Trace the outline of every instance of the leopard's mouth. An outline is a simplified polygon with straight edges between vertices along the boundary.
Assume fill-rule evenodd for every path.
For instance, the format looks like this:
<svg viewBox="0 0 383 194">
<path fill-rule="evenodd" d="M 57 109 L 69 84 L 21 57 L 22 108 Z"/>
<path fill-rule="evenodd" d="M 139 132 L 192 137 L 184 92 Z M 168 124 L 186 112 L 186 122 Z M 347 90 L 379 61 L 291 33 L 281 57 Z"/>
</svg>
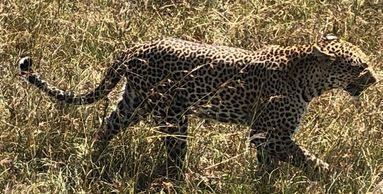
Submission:
<svg viewBox="0 0 383 194">
<path fill-rule="evenodd" d="M 356 79 L 347 85 L 345 89 L 350 95 L 354 97 L 358 97 L 364 90 L 373 84 L 377 82 L 377 80 L 373 75 L 369 69 L 365 69 Z"/>
</svg>

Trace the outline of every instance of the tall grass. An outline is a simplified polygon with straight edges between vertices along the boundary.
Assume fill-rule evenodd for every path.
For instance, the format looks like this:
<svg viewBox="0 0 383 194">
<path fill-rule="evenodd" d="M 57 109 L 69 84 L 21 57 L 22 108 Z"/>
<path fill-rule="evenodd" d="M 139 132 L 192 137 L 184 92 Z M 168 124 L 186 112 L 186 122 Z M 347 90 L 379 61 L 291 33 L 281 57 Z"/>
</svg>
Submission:
<svg viewBox="0 0 383 194">
<path fill-rule="evenodd" d="M 288 0 L 284 1 L 242 0 L 221 1 L 215 0 L 176 0 L 112 1 L 102 0 L 90 1 L 49 0 L 43 1 L 5 0 L 0 3 L 0 190 L 4 193 L 117 193 L 153 192 L 188 193 L 361 193 L 372 192 L 383 176 L 383 86 L 380 82 L 363 93 L 359 107 L 343 91 L 333 91 L 313 100 L 296 137 L 298 142 L 329 163 L 334 170 L 329 179 L 321 176 L 319 181 L 311 181 L 298 169 L 286 164 L 269 176 L 263 178 L 256 173 L 255 149 L 247 143 L 248 129 L 243 126 L 225 124 L 193 118 L 190 125 L 190 133 L 185 180 L 177 182 L 169 182 L 150 178 L 156 174 L 156 166 L 161 165 L 164 155 L 160 134 L 152 124 L 143 122 L 126 130 L 111 142 L 108 154 L 108 163 L 105 170 L 113 180 L 108 182 L 99 179 L 85 180 L 83 175 L 90 171 L 84 167 L 90 162 L 87 152 L 94 135 L 100 128 L 103 118 L 115 107 L 116 101 L 122 90 L 122 85 L 105 100 L 90 106 L 70 106 L 56 103 L 18 77 L 17 61 L 21 55 L 32 55 L 35 61 L 35 70 L 52 83 L 62 88 L 82 92 L 94 87 L 101 78 L 105 69 L 109 65 L 116 50 L 126 48 L 133 43 L 168 37 L 175 37 L 208 43 L 238 47 L 254 50 L 266 44 L 289 45 L 315 42 L 323 33 L 331 32 L 357 45 L 370 56 L 372 67 L 381 78 L 383 71 L 383 4 L 382 0 L 346 1 Z"/>
</svg>

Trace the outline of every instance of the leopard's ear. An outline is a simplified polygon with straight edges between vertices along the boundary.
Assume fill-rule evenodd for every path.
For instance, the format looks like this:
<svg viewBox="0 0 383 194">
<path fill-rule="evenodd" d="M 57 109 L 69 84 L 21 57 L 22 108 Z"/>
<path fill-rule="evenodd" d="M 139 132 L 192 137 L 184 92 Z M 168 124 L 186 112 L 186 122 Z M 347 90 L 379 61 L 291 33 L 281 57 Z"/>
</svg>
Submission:
<svg viewBox="0 0 383 194">
<path fill-rule="evenodd" d="M 315 44 L 314 46 L 313 44 L 313 49 L 312 54 L 318 58 L 318 59 L 328 61 L 335 61 L 336 57 L 336 55 L 332 53 L 327 50 L 320 47 L 319 45 Z"/>
<path fill-rule="evenodd" d="M 329 33 L 328 34 L 324 34 L 321 38 L 321 41 L 339 41 L 339 39 L 335 34 Z"/>
</svg>

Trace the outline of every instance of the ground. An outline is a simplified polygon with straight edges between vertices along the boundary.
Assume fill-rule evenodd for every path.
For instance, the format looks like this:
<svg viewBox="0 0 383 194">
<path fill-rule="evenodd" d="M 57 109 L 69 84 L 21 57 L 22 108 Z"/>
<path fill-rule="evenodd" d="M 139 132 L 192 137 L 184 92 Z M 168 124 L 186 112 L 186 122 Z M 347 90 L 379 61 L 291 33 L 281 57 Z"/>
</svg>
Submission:
<svg viewBox="0 0 383 194">
<path fill-rule="evenodd" d="M 106 170 L 113 180 L 107 181 L 90 176 L 93 180 L 87 181 L 82 176 L 90 171 L 83 166 L 91 161 L 87 154 L 92 137 L 102 124 L 102 119 L 113 109 L 122 90 L 122 85 L 105 100 L 90 106 L 69 106 L 56 103 L 18 77 L 17 61 L 21 55 L 32 55 L 35 60 L 35 68 L 43 77 L 61 88 L 82 92 L 94 87 L 101 77 L 117 49 L 124 49 L 132 43 L 168 37 L 174 37 L 201 42 L 238 47 L 254 50 L 266 44 L 287 45 L 315 42 L 322 34 L 331 32 L 358 46 L 370 56 L 372 67 L 381 79 L 383 72 L 383 4 L 382 0 L 354 1 L 322 1 L 302 0 L 268 1 L 257 0 L 249 1 L 240 0 L 224 1 L 188 0 L 102 1 L 35 1 L 28 3 L 23 0 L 5 0 L 0 2 L 0 190 L 4 193 L 138 193 L 168 192 L 173 193 L 367 193 L 378 189 L 376 185 L 383 179 L 383 85 L 381 81 L 363 93 L 359 102 L 355 102 L 343 91 L 332 91 L 313 101 L 296 136 L 296 140 L 331 165 L 334 170 L 329 177 L 319 177 L 319 181 L 312 181 L 298 169 L 285 164 L 268 177 L 256 175 L 255 149 L 247 143 L 248 130 L 245 126 L 225 124 L 193 118 L 190 125 L 191 130 L 185 180 L 174 182 L 154 178 L 156 173 L 155 167 L 162 163 L 165 153 L 160 140 L 161 135 L 150 122 L 143 122 L 122 133 L 111 143 Z"/>
</svg>

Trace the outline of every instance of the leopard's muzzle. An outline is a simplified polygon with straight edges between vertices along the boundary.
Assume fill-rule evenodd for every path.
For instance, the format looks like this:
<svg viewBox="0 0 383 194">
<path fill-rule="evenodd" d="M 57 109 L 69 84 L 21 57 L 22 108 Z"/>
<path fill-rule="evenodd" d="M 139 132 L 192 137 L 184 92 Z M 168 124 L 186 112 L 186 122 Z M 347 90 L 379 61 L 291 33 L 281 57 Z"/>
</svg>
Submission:
<svg viewBox="0 0 383 194">
<path fill-rule="evenodd" d="M 365 69 L 356 79 L 346 86 L 345 90 L 352 96 L 354 97 L 358 97 L 364 90 L 373 84 L 377 82 L 377 79 L 376 79 L 370 69 Z"/>
</svg>

